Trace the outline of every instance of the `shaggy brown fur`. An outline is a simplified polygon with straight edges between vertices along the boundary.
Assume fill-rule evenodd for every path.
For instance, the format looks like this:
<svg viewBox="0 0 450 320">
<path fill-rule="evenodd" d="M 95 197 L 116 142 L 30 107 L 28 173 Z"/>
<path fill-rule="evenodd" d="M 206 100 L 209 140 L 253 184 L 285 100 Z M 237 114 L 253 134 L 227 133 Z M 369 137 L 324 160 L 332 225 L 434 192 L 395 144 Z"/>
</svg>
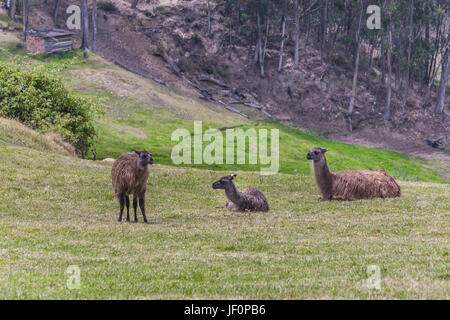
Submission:
<svg viewBox="0 0 450 320">
<path fill-rule="evenodd" d="M 324 199 L 328 200 L 335 199 L 348 200 L 369 199 L 377 197 L 385 198 L 396 197 L 400 197 L 401 193 L 400 188 L 394 179 L 383 170 L 372 171 L 368 170 L 360 170 L 340 172 L 331 172 L 327 165 L 325 154 L 327 150 L 320 148 L 312 148 L 307 155 L 307 160 L 313 160 L 313 172 L 315 179 Z"/>
<path fill-rule="evenodd" d="M 269 211 L 269 206 L 267 200 L 263 194 L 258 190 L 253 188 L 249 188 L 242 191 L 243 192 L 238 191 L 233 182 L 233 180 L 237 175 L 231 175 L 229 176 L 225 176 L 212 184 L 213 189 L 224 189 L 227 199 L 225 206 L 228 210 L 237 211 L 262 211 L 264 212 Z"/>
<path fill-rule="evenodd" d="M 124 153 L 115 160 L 112 167 L 112 184 L 120 206 L 120 213 L 118 221 L 122 221 L 122 217 L 125 204 L 127 208 L 127 221 L 130 221 L 129 212 L 129 206 L 130 204 L 129 195 L 133 194 L 134 219 L 137 223 L 137 203 L 139 199 L 139 205 L 143 216 L 144 222 L 148 222 L 145 213 L 145 197 L 147 180 L 149 175 L 148 164 L 153 164 L 152 155 L 145 150 L 141 151 L 136 151 L 133 153 Z"/>
</svg>

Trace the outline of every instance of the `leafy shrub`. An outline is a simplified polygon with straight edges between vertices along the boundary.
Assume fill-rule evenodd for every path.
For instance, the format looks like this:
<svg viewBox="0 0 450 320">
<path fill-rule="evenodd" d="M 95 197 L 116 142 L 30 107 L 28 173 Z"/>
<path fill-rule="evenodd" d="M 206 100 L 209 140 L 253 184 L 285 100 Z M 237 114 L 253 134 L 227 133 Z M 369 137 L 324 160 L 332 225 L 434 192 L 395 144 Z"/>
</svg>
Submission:
<svg viewBox="0 0 450 320">
<path fill-rule="evenodd" d="M 34 129 L 44 132 L 55 130 L 59 132 L 65 141 L 73 145 L 80 156 L 84 157 L 93 145 L 96 134 L 93 124 L 95 110 L 88 99 L 72 96 L 64 86 L 61 80 L 56 77 L 54 73 L 41 66 L 28 69 L 12 63 L 0 63 L 0 116 L 15 119 Z"/>
<path fill-rule="evenodd" d="M 110 2 L 99 2 L 98 4 L 98 8 L 106 12 L 111 12 L 109 13 L 117 12 L 118 10 L 114 3 Z"/>
</svg>

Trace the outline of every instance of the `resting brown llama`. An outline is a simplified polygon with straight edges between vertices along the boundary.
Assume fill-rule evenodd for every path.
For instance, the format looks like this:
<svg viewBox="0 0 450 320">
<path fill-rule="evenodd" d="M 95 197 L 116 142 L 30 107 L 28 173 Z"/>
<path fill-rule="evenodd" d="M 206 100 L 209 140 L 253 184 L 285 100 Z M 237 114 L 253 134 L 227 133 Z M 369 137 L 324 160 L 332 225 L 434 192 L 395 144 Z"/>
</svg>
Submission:
<svg viewBox="0 0 450 320">
<path fill-rule="evenodd" d="M 267 200 L 263 194 L 259 190 L 252 188 L 248 188 L 242 191 L 243 192 L 238 191 L 233 182 L 233 179 L 237 176 L 234 174 L 229 176 L 225 176 L 221 178 L 217 181 L 213 183 L 212 188 L 215 189 L 224 189 L 227 199 L 228 199 L 225 205 L 226 209 L 234 211 L 262 211 L 264 212 L 269 211 L 269 206 Z"/>
<path fill-rule="evenodd" d="M 347 200 L 370 199 L 375 197 L 386 198 L 400 197 L 401 193 L 399 186 L 394 179 L 383 170 L 372 171 L 370 170 L 359 170 L 340 172 L 331 172 L 327 165 L 325 154 L 326 150 L 319 147 L 310 150 L 307 155 L 307 160 L 313 160 L 313 174 L 324 200 L 329 200 L 334 199 Z"/>
<path fill-rule="evenodd" d="M 122 217 L 125 204 L 127 209 L 127 221 L 130 221 L 129 212 L 130 200 L 128 195 L 133 194 L 134 221 L 137 222 L 137 203 L 139 200 L 139 205 L 143 216 L 144 222 L 148 222 L 145 213 L 145 197 L 147 180 L 149 175 L 148 164 L 153 164 L 153 159 L 151 154 L 147 150 L 142 151 L 135 151 L 132 153 L 124 153 L 115 160 L 112 167 L 112 184 L 120 206 L 120 213 L 118 221 L 122 221 Z"/>
</svg>

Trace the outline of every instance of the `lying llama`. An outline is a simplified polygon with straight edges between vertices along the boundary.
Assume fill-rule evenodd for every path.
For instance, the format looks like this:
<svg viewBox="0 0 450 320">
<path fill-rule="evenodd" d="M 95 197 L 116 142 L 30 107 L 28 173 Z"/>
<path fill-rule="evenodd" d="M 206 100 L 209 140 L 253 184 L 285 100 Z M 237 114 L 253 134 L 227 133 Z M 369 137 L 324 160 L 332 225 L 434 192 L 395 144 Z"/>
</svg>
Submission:
<svg viewBox="0 0 450 320">
<path fill-rule="evenodd" d="M 125 204 L 127 209 L 127 221 L 130 221 L 129 212 L 130 200 L 128 195 L 133 194 L 134 221 L 137 222 L 137 203 L 139 200 L 139 205 L 143 216 L 144 222 L 148 222 L 145 213 L 145 197 L 147 180 L 149 175 L 148 164 L 153 164 L 153 159 L 151 154 L 147 150 L 142 151 L 135 151 L 132 153 L 124 153 L 115 160 L 112 167 L 112 183 L 115 193 L 120 205 L 120 213 L 118 221 L 122 221 L 122 217 Z"/>
<path fill-rule="evenodd" d="M 399 186 L 392 177 L 383 170 L 372 171 L 368 170 L 359 170 L 340 172 L 331 172 L 327 165 L 325 154 L 326 150 L 318 147 L 310 150 L 307 155 L 307 160 L 313 160 L 313 175 L 322 195 L 325 200 L 337 199 L 346 200 L 371 199 L 377 197 L 385 198 L 400 197 L 401 192 Z"/>
<path fill-rule="evenodd" d="M 269 211 L 269 206 L 267 200 L 263 194 L 259 190 L 252 188 L 247 188 L 241 192 L 237 190 L 232 180 L 237 176 L 234 174 L 229 176 L 225 176 L 221 178 L 217 181 L 213 183 L 212 188 L 215 189 L 224 189 L 227 199 L 225 206 L 228 210 L 237 211 Z"/>
</svg>

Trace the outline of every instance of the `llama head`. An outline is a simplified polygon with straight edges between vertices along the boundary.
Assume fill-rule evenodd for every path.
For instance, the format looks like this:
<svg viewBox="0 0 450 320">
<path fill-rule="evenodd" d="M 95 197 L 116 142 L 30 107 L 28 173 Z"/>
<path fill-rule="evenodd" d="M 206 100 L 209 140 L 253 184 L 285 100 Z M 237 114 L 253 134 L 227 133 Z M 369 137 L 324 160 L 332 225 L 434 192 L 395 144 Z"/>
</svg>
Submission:
<svg viewBox="0 0 450 320">
<path fill-rule="evenodd" d="M 141 151 L 134 150 L 134 152 L 138 155 L 139 159 L 139 163 L 143 166 L 148 166 L 146 165 L 155 163 L 153 161 L 152 154 L 144 149 L 145 150 Z"/>
<path fill-rule="evenodd" d="M 213 183 L 212 188 L 215 189 L 225 189 L 231 184 L 232 184 L 233 179 L 237 176 L 236 174 L 232 174 L 232 175 L 222 177 L 220 179 Z"/>
<path fill-rule="evenodd" d="M 312 149 L 308 152 L 308 153 L 306 157 L 308 160 L 312 160 L 316 162 L 320 161 L 321 159 L 325 157 L 324 155 L 327 150 L 319 147 L 317 147 Z"/>
</svg>

